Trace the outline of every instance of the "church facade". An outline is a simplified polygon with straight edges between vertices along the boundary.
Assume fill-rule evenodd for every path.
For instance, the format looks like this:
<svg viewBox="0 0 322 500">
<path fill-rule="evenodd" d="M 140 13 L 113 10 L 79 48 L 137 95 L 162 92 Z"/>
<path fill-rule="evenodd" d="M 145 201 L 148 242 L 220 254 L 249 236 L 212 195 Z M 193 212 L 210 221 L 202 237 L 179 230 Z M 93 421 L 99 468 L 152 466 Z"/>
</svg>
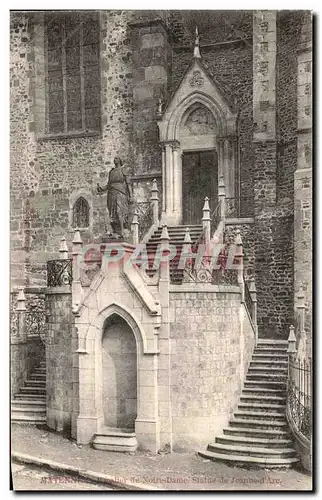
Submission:
<svg viewBox="0 0 322 500">
<path fill-rule="evenodd" d="M 57 431 L 66 430 L 80 443 L 92 443 L 97 449 L 134 450 L 139 446 L 156 452 L 166 446 L 173 450 L 203 448 L 230 425 L 238 445 L 239 420 L 256 418 L 256 398 L 269 397 L 258 392 L 261 382 L 269 390 L 283 390 L 273 376 L 285 377 L 286 349 L 291 325 L 295 325 L 297 345 L 305 359 L 311 357 L 312 62 L 312 18 L 308 11 L 40 11 L 11 13 L 11 353 L 13 394 L 21 395 L 32 374 L 34 392 L 25 391 L 27 408 L 31 393 L 40 404 L 39 419 Z M 188 258 L 179 268 L 184 252 L 201 243 L 234 246 L 236 269 L 189 266 Z M 144 244 L 149 259 L 172 245 L 178 254 L 152 271 L 141 265 L 128 265 L 139 244 Z M 123 172 L 115 177 L 115 213 L 96 185 L 106 184 L 116 156 Z M 121 238 L 115 238 L 113 221 L 122 211 L 124 222 Z M 284 421 L 266 426 L 266 432 L 283 427 Z M 129 187 L 118 210 L 123 183 Z M 277 465 L 269 453 L 261 462 Z M 112 259 L 110 243 L 114 249 L 121 257 Z M 298 318 L 305 307 L 305 325 Z M 219 446 L 208 453 L 225 453 Z M 265 375 L 272 367 L 281 372 Z M 298 460 L 290 455 L 288 465 Z M 18 396 L 14 408 L 19 414 Z M 234 446 L 224 440 L 222 447 Z"/>
</svg>

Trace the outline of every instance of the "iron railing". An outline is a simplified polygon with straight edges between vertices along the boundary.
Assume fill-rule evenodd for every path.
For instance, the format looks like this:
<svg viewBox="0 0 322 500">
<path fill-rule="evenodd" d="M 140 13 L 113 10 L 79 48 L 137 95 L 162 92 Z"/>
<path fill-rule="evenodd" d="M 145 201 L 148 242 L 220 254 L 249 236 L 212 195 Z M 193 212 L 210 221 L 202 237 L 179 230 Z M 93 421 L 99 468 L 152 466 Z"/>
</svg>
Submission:
<svg viewBox="0 0 322 500">
<path fill-rule="evenodd" d="M 150 201 L 145 201 L 147 202 L 138 202 L 135 207 L 135 211 L 138 217 L 139 227 L 139 239 L 141 242 L 141 240 L 148 231 L 149 230 L 153 223 L 153 215 L 151 203 Z"/>
<path fill-rule="evenodd" d="M 221 204 L 220 201 L 214 210 L 211 214 L 211 238 L 217 229 L 221 218 Z"/>
<path fill-rule="evenodd" d="M 287 403 L 290 415 L 294 424 L 300 433 L 309 439 L 311 439 L 312 427 L 312 410 L 311 405 L 312 383 L 312 368 L 311 359 L 296 359 L 291 357 L 289 361 L 288 387 L 287 394 Z"/>
<path fill-rule="evenodd" d="M 47 286 L 50 287 L 60 286 L 67 285 L 72 285 L 72 259 L 60 259 L 56 260 L 47 261 Z"/>
<path fill-rule="evenodd" d="M 42 336 L 46 331 L 46 325 L 45 294 L 32 292 L 32 293 L 26 292 L 26 301 L 25 324 L 25 330 L 27 337 Z M 17 338 L 19 334 L 18 328 L 17 293 L 12 293 L 10 303 L 10 331 L 12 339 Z"/>
<path fill-rule="evenodd" d="M 251 318 L 253 319 L 253 302 L 247 281 L 246 282 L 244 278 L 244 291 L 245 305 L 249 313 Z"/>
</svg>

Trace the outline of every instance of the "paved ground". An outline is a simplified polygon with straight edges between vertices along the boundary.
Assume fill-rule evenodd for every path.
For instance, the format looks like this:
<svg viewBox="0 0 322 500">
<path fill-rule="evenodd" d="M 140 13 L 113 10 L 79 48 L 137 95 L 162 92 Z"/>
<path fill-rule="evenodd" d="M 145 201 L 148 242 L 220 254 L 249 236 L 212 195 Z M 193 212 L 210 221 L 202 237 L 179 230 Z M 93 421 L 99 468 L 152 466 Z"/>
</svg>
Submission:
<svg viewBox="0 0 322 500">
<path fill-rule="evenodd" d="M 79 446 L 74 442 L 50 431 L 30 426 L 12 424 L 12 451 L 52 460 L 92 471 L 110 475 L 122 482 L 148 484 L 164 490 L 271 490 L 277 491 L 294 490 L 312 490 L 311 477 L 299 471 L 292 469 L 273 471 L 264 469 L 252 470 L 231 467 L 203 459 L 196 454 L 171 454 L 154 456 L 144 453 L 129 454 L 106 452 L 92 449 L 88 446 Z"/>
<path fill-rule="evenodd" d="M 115 489 L 110 487 L 86 482 L 72 476 L 52 471 L 47 471 L 43 469 L 12 463 L 11 469 L 12 473 L 13 488 L 15 491 L 48 490 L 82 491 L 86 490 L 93 491 L 105 491 Z"/>
</svg>

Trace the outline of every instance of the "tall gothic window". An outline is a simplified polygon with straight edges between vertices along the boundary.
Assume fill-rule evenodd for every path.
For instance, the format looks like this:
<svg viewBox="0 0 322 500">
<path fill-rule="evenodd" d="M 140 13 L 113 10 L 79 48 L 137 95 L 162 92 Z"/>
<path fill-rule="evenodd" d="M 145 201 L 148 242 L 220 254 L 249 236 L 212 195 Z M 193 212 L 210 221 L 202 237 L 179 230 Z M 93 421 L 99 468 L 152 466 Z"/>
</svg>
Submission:
<svg viewBox="0 0 322 500">
<path fill-rule="evenodd" d="M 88 227 L 89 225 L 89 219 L 90 211 L 88 202 L 82 197 L 80 197 L 75 203 L 73 209 L 73 227 L 84 228 Z"/>
<path fill-rule="evenodd" d="M 99 61 L 99 18 L 97 12 L 48 12 L 46 16 L 46 24 L 47 78 L 47 133 L 54 134 L 73 132 L 94 132 L 100 130 L 100 84 Z"/>
</svg>

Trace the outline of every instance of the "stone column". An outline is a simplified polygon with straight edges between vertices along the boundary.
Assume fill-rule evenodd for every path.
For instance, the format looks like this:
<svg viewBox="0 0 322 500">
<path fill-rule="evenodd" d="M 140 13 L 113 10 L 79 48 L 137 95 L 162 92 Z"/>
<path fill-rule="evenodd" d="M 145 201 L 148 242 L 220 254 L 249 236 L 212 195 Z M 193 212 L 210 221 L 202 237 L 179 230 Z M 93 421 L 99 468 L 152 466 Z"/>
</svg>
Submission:
<svg viewBox="0 0 322 500">
<path fill-rule="evenodd" d="M 163 262 L 160 271 L 160 277 L 158 285 L 162 315 L 162 322 L 159 335 L 159 350 L 160 352 L 158 362 L 159 373 L 158 382 L 158 393 L 160 422 L 160 431 L 161 447 L 168 443 L 172 450 L 172 420 L 171 397 L 171 350 L 170 327 L 170 304 L 169 291 L 170 281 L 169 262 Z M 169 243 L 169 236 L 166 225 L 162 229 L 161 244 L 162 251 L 167 250 Z"/>
<path fill-rule="evenodd" d="M 230 171 L 229 164 L 229 139 L 225 138 L 223 142 L 223 172 L 227 195 L 228 198 L 233 198 L 234 196 L 230 184 L 230 180 L 229 169 Z"/>
<path fill-rule="evenodd" d="M 174 141 L 171 145 L 173 153 L 172 163 L 173 165 L 173 216 L 177 224 L 179 224 L 181 220 L 182 212 L 182 174 L 181 155 L 180 146 L 179 142 Z"/>
<path fill-rule="evenodd" d="M 164 144 L 160 144 L 160 145 L 162 152 L 162 207 L 161 209 L 162 213 L 166 211 L 167 206 L 166 205 L 166 163 L 165 146 Z"/>
<path fill-rule="evenodd" d="M 169 141 L 164 144 L 165 150 L 164 158 L 165 162 L 163 170 L 165 175 L 164 186 L 165 194 L 164 192 L 165 208 L 165 221 L 169 225 L 175 225 L 179 224 L 181 220 L 182 192 L 181 156 L 180 153 L 180 145 L 178 141 Z"/>
<path fill-rule="evenodd" d="M 172 153 L 172 148 L 170 143 L 167 143 L 165 146 L 166 167 L 165 176 L 166 203 L 166 212 L 167 220 L 171 216 L 172 210 L 172 202 L 173 194 L 172 190 L 173 186 L 173 182 L 172 178 L 173 174 Z"/>
</svg>

